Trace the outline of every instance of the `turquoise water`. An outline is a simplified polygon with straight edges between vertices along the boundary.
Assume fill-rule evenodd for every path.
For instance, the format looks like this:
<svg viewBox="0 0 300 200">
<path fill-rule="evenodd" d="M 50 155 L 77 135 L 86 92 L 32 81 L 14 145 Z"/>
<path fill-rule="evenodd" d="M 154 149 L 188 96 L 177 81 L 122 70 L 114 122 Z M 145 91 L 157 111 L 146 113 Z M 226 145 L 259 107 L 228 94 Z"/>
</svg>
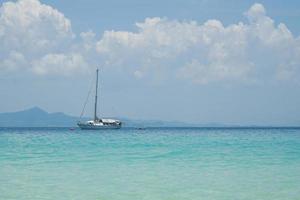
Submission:
<svg viewBox="0 0 300 200">
<path fill-rule="evenodd" d="M 104 131 L 86 131 L 62 129 L 48 129 L 0 129 L 0 200 L 15 199 L 19 200 L 46 199 L 64 200 L 68 199 L 81 200 L 97 199 L 104 200 L 223 200 L 295 200 L 300 199 L 300 129 L 230 129 L 162 128 L 141 130 L 127 129 Z"/>
</svg>

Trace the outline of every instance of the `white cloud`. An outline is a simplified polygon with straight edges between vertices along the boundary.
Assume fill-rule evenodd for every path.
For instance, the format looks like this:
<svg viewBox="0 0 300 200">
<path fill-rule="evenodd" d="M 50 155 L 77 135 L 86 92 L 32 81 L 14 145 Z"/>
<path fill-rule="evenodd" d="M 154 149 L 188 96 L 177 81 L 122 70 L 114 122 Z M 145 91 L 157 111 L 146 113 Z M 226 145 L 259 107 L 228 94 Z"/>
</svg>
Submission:
<svg viewBox="0 0 300 200">
<path fill-rule="evenodd" d="M 8 56 L 1 61 L 0 62 L 0 71 L 4 70 L 5 71 L 10 71 L 15 70 L 21 67 L 21 66 L 25 66 L 27 63 L 27 62 L 23 54 L 20 53 L 15 51 L 11 51 Z"/>
<path fill-rule="evenodd" d="M 96 41 L 95 36 L 96 38 L 96 34 L 93 31 L 89 30 L 91 31 L 83 32 L 81 33 L 80 36 L 81 37 L 83 42 L 83 46 L 85 50 L 94 50 Z"/>
<path fill-rule="evenodd" d="M 113 70 L 117 68 L 130 73 L 136 78 L 148 80 L 152 77 L 161 80 L 162 77 L 177 78 L 201 84 L 223 81 L 246 81 L 271 79 L 288 80 L 294 79 L 298 81 L 300 73 L 300 39 L 295 37 L 283 23 L 277 24 L 269 17 L 263 5 L 255 4 L 244 14 L 249 21 L 245 23 L 240 23 L 224 26 L 220 20 L 208 20 L 204 24 L 200 24 L 195 21 L 180 21 L 157 17 L 153 18 L 146 18 L 144 22 L 136 23 L 137 32 L 125 31 L 105 31 L 100 39 L 96 41 L 96 34 L 91 31 L 81 33 L 79 38 L 75 39 L 70 20 L 57 10 L 36 0 L 19 0 L 15 2 L 8 2 L 3 4 L 0 9 L 0 72 L 12 72 L 18 68 L 39 75 L 53 74 L 70 75 L 83 72 L 95 65 L 103 64 Z"/>
<path fill-rule="evenodd" d="M 60 48 L 62 43 L 66 43 L 74 36 L 71 29 L 71 23 L 63 14 L 49 6 L 42 4 L 37 0 L 20 0 L 15 3 L 10 2 L 3 3 L 0 12 L 1 17 L 0 20 L 0 37 L 2 45 L 1 50 L 13 50 L 26 52 L 26 54 L 35 53 L 42 51 L 49 51 L 49 49 L 53 49 Z"/>
<path fill-rule="evenodd" d="M 277 26 L 271 18 L 266 15 L 265 8 L 260 4 L 254 4 L 245 14 L 249 21 L 247 24 L 243 23 L 234 24 L 224 27 L 221 21 L 215 20 L 209 20 L 203 24 L 198 24 L 196 21 L 184 22 L 162 18 L 147 18 L 144 22 L 136 24 L 138 32 L 118 31 L 106 31 L 97 43 L 97 50 L 99 54 L 104 56 L 110 66 L 127 67 L 136 77 L 137 71 L 141 74 L 150 76 L 162 71 L 167 71 L 168 76 L 175 71 L 178 77 L 202 84 L 217 81 L 243 80 L 245 81 L 268 78 L 284 77 L 289 78 L 299 72 L 299 39 L 295 38 L 286 26 L 281 23 Z"/>
<path fill-rule="evenodd" d="M 85 71 L 83 70 L 87 69 L 88 65 L 83 58 L 81 54 L 72 54 L 68 55 L 62 54 L 47 54 L 39 60 L 36 60 L 32 62 L 32 69 L 34 73 L 42 75 L 47 74 L 56 74 L 71 75 L 75 72 Z"/>
<path fill-rule="evenodd" d="M 263 5 L 258 3 L 256 3 L 245 13 L 251 21 L 255 21 L 260 19 L 264 17 L 265 17 L 266 13 L 266 11 Z"/>
<path fill-rule="evenodd" d="M 0 64 L 0 72 L 11 71 L 22 68 L 24 70 L 30 71 L 39 74 L 55 73 L 60 74 L 72 70 L 76 70 L 85 66 L 83 58 L 78 55 L 73 55 L 72 50 L 75 35 L 72 31 L 70 20 L 65 17 L 62 13 L 51 7 L 41 3 L 37 0 L 20 0 L 16 2 L 7 2 L 2 5 L 0 9 L 0 41 L 1 45 L 0 50 L 0 59 L 3 60 Z M 76 64 L 82 64 L 82 66 L 71 66 Z"/>
</svg>

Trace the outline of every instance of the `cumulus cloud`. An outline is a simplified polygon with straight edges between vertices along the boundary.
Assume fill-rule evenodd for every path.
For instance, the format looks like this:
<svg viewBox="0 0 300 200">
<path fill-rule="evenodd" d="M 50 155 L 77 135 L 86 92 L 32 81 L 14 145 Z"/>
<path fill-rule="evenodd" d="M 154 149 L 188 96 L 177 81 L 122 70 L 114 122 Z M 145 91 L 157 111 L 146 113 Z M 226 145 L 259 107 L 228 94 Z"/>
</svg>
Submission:
<svg viewBox="0 0 300 200">
<path fill-rule="evenodd" d="M 62 54 L 48 54 L 38 60 L 33 61 L 32 66 L 32 70 L 37 74 L 43 75 L 46 74 L 58 74 L 71 75 L 75 71 L 81 71 L 87 68 L 87 64 L 83 58 L 81 54 L 72 54 L 68 55 Z"/>
<path fill-rule="evenodd" d="M 266 11 L 263 5 L 261 4 L 255 3 L 257 4 L 255 4 L 244 14 L 247 15 L 249 19 L 253 21 L 258 20 L 265 16 L 266 15 Z"/>
<path fill-rule="evenodd" d="M 79 66 L 76 65 L 85 63 L 76 55 L 69 56 L 71 53 L 75 35 L 72 31 L 70 20 L 65 17 L 62 13 L 51 7 L 41 3 L 37 0 L 20 0 L 16 2 L 7 2 L 2 5 L 0 9 L 0 41 L 1 45 L 0 50 L 0 59 L 3 60 L 0 64 L 0 68 L 1 72 L 9 70 L 10 71 L 21 68 L 39 74 L 44 74 L 47 72 L 55 72 L 59 73 L 86 66 L 85 65 Z M 49 58 L 57 59 L 53 61 Z M 58 55 L 60 54 L 67 54 L 67 55 Z M 54 65 L 56 61 L 58 65 Z M 75 66 L 69 66 L 73 64 Z"/>
<path fill-rule="evenodd" d="M 224 26 L 220 20 L 209 20 L 202 24 L 195 21 L 181 21 L 158 17 L 147 18 L 142 22 L 135 24 L 137 31 L 105 31 L 98 41 L 95 33 L 91 31 L 80 33 L 78 37 L 73 33 L 70 20 L 57 10 L 36 0 L 19 0 L 15 2 L 8 2 L 3 4 L 0 9 L 0 72 L 11 72 L 17 69 L 21 68 L 37 75 L 57 74 L 64 75 L 71 75 L 75 73 L 87 71 L 89 67 L 101 64 L 112 70 L 120 69 L 125 71 L 138 79 L 147 79 L 153 77 L 165 77 L 173 79 L 180 79 L 200 84 L 207 84 L 211 82 L 230 81 L 243 81 L 286 80 L 294 80 L 298 81 L 300 73 L 300 38 L 294 36 L 288 28 L 282 23 L 277 24 L 268 15 L 263 5 L 255 4 L 243 14 L 247 19 L 246 23 L 241 22 Z"/>
<path fill-rule="evenodd" d="M 134 75 L 141 74 L 145 77 L 147 75 L 153 75 L 163 69 L 169 74 L 177 73 L 176 77 L 193 81 L 193 82 L 203 84 L 217 81 L 240 80 L 248 81 L 263 78 L 277 78 L 284 79 L 299 76 L 299 38 L 295 38 L 286 26 L 281 23 L 276 26 L 273 20 L 266 15 L 266 11 L 263 5 L 259 4 L 254 4 L 245 14 L 249 23 L 242 23 L 242 22 L 224 27 L 221 21 L 217 20 L 209 20 L 203 24 L 199 24 L 194 21 L 185 21 L 169 20 L 165 18 L 147 18 L 144 22 L 136 24 L 138 32 L 118 31 L 108 31 L 104 32 L 103 37 L 97 43 L 97 50 L 100 55 L 104 55 L 107 62 L 110 66 L 128 66 Z"/>
<path fill-rule="evenodd" d="M 8 56 L 1 61 L 0 62 L 0 70 L 11 71 L 18 69 L 20 66 L 24 66 L 27 62 L 23 54 L 20 53 L 15 51 L 11 51 Z"/>
</svg>

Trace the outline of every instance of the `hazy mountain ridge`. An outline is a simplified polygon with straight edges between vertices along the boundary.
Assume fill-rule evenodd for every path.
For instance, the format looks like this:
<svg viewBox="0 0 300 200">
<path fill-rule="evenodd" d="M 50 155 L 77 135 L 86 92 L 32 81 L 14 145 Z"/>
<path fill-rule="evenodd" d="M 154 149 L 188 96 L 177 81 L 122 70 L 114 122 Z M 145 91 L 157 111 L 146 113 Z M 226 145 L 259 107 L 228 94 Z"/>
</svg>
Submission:
<svg viewBox="0 0 300 200">
<path fill-rule="evenodd" d="M 52 127 L 56 126 L 61 127 L 67 126 L 72 126 L 76 125 L 77 117 L 70 116 L 65 114 L 61 112 L 49 113 L 45 111 L 38 107 L 35 107 L 21 111 L 5 113 L 0 113 L 0 126 L 3 127 Z"/>
<path fill-rule="evenodd" d="M 32 108 L 16 112 L 0 113 L 0 127 L 72 127 L 76 126 L 76 123 L 80 118 L 68 115 L 61 112 L 50 113 L 38 107 L 34 107 Z M 120 119 L 123 123 L 123 127 L 177 127 L 183 127 L 196 126 L 195 124 L 191 124 L 182 122 L 176 122 L 156 120 L 133 120 L 121 117 L 117 119 Z"/>
</svg>

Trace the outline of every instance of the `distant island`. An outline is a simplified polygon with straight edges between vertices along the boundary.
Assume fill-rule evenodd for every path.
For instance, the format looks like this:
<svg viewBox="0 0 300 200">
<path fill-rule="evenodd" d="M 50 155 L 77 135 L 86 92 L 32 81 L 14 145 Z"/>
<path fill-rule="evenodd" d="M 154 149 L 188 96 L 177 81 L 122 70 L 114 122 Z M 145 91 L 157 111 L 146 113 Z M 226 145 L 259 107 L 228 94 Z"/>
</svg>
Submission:
<svg viewBox="0 0 300 200">
<path fill-rule="evenodd" d="M 32 107 L 32 108 L 20 111 L 14 112 L 0 113 L 0 127 L 75 127 L 77 122 L 79 118 L 65 114 L 61 112 L 50 113 L 38 107 Z M 196 124 L 192 124 L 181 122 L 173 122 L 157 120 L 136 120 L 118 117 L 123 123 L 124 127 L 190 127 L 197 126 Z M 209 126 L 217 126 L 217 124 L 210 124 Z"/>
<path fill-rule="evenodd" d="M 51 113 L 49 113 L 42 109 L 38 107 L 34 107 L 32 108 L 16 112 L 0 113 L 0 126 L 3 127 L 70 127 L 75 126 L 78 119 L 77 117 L 70 116 L 65 114 L 61 112 Z"/>
</svg>

